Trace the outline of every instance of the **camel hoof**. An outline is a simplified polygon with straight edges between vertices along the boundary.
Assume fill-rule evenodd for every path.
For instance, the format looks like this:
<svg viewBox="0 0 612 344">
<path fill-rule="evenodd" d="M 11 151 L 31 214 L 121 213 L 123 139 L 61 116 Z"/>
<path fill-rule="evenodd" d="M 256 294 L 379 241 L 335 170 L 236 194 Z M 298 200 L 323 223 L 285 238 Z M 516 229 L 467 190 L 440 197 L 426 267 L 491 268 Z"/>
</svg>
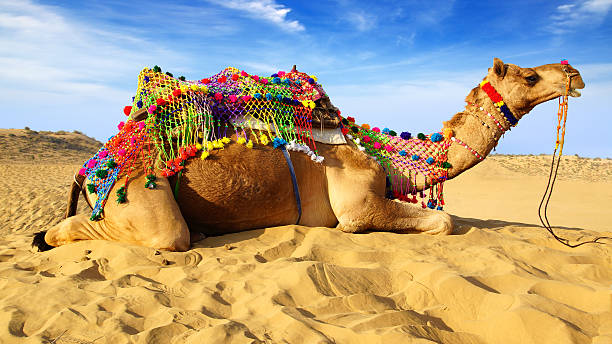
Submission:
<svg viewBox="0 0 612 344">
<path fill-rule="evenodd" d="M 50 250 L 55 247 L 48 244 L 45 240 L 45 236 L 47 232 L 48 231 L 40 231 L 42 232 L 35 233 L 32 242 L 32 247 L 37 247 L 38 251 L 38 252 L 42 252 Z"/>
</svg>

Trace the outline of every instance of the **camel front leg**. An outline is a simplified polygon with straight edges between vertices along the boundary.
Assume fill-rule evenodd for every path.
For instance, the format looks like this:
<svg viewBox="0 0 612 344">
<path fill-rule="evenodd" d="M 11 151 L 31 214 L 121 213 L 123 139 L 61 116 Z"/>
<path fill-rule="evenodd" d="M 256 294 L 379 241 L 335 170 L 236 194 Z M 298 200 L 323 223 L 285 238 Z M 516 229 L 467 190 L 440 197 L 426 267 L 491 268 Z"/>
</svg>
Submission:
<svg viewBox="0 0 612 344">
<path fill-rule="evenodd" d="M 453 229 L 453 225 L 451 217 L 445 212 L 423 208 L 408 203 L 395 200 L 390 200 L 380 196 L 370 193 L 352 205 L 348 204 L 340 206 L 345 210 L 335 211 L 339 220 L 338 228 L 346 232 L 354 233 L 369 230 L 389 231 L 399 233 L 404 233 L 417 232 L 434 235 L 441 234 L 451 234 Z"/>
<path fill-rule="evenodd" d="M 144 189 L 144 175 L 133 179 L 128 188 L 128 199 L 126 203 L 117 204 L 116 199 L 116 189 L 121 185 L 115 185 L 106 204 L 104 211 L 104 219 L 97 221 L 89 221 L 89 214 L 82 214 L 67 218 L 49 230 L 44 236 L 44 242 L 54 247 L 82 240 L 104 240 L 121 242 L 172 251 L 185 251 L 189 249 L 190 243 L 190 234 L 186 223 L 175 201 L 167 178 L 159 178 L 155 190 Z"/>
</svg>

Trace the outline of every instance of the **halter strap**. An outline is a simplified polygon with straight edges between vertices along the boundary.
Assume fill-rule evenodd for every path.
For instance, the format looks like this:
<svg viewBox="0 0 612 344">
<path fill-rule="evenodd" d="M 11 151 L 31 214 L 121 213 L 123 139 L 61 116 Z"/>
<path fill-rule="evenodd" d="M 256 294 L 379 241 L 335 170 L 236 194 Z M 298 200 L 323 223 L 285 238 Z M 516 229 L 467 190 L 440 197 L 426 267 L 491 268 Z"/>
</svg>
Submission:
<svg viewBox="0 0 612 344">
<path fill-rule="evenodd" d="M 282 151 L 288 166 L 291 175 L 293 187 L 294 194 L 296 199 L 296 203 L 298 211 L 298 217 L 296 221 L 296 225 L 298 225 L 300 221 L 302 213 L 301 199 L 298 185 L 296 176 L 292 162 L 288 151 L 285 146 L 286 142 L 278 144 L 276 139 L 274 143 L 275 148 L 278 148 Z"/>
</svg>

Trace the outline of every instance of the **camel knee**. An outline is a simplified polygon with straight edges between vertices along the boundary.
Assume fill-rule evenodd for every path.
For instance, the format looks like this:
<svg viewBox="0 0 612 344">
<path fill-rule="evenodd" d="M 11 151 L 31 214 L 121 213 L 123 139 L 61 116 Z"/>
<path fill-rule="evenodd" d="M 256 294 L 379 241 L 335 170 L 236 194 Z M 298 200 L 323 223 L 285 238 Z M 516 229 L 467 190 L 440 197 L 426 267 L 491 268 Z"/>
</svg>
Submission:
<svg viewBox="0 0 612 344">
<path fill-rule="evenodd" d="M 185 251 L 189 250 L 190 246 L 190 235 L 189 231 L 186 226 L 179 226 L 169 230 L 168 230 L 163 233 L 159 233 L 156 235 L 152 235 L 147 246 L 157 249 L 171 251 Z"/>
<path fill-rule="evenodd" d="M 80 215 L 78 215 L 65 219 L 47 231 L 44 237 L 44 241 L 51 246 L 57 247 L 66 244 L 82 240 L 87 240 L 92 239 L 79 229 L 82 227 Z"/>
<path fill-rule="evenodd" d="M 437 235 L 448 235 L 452 234 L 454 226 L 452 219 L 450 215 L 444 212 L 440 211 L 435 211 L 435 213 L 431 215 L 433 218 L 431 229 L 423 232 L 424 234 Z"/>
</svg>

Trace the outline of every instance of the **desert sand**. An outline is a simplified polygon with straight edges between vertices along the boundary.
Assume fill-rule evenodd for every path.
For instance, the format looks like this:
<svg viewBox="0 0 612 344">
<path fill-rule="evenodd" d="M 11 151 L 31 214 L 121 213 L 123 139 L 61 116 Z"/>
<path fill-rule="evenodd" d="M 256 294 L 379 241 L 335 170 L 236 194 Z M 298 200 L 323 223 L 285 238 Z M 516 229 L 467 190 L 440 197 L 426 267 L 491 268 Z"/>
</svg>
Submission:
<svg viewBox="0 0 612 344">
<path fill-rule="evenodd" d="M 437 237 L 423 235 L 383 233 L 347 234 L 334 229 L 287 226 L 261 229 L 204 239 L 184 253 L 161 252 L 148 248 L 104 241 L 87 241 L 63 246 L 44 253 L 35 252 L 30 245 L 33 233 L 48 228 L 61 220 L 73 172 L 99 144 L 77 133 L 51 134 L 1 130 L 0 141 L 0 343 L 422 343 L 612 343 L 612 243 L 568 248 L 557 242 L 538 224 L 537 208 L 546 184 L 550 156 L 494 156 L 445 185 L 446 210 L 455 216 L 455 235 Z M 612 233 L 612 181 L 612 160 L 564 157 L 548 214 L 558 234 L 576 241 Z M 33 134 L 54 139 L 32 139 Z M 88 210 L 81 200 L 79 211 Z M 36 149 L 27 146 L 35 140 Z"/>
</svg>

